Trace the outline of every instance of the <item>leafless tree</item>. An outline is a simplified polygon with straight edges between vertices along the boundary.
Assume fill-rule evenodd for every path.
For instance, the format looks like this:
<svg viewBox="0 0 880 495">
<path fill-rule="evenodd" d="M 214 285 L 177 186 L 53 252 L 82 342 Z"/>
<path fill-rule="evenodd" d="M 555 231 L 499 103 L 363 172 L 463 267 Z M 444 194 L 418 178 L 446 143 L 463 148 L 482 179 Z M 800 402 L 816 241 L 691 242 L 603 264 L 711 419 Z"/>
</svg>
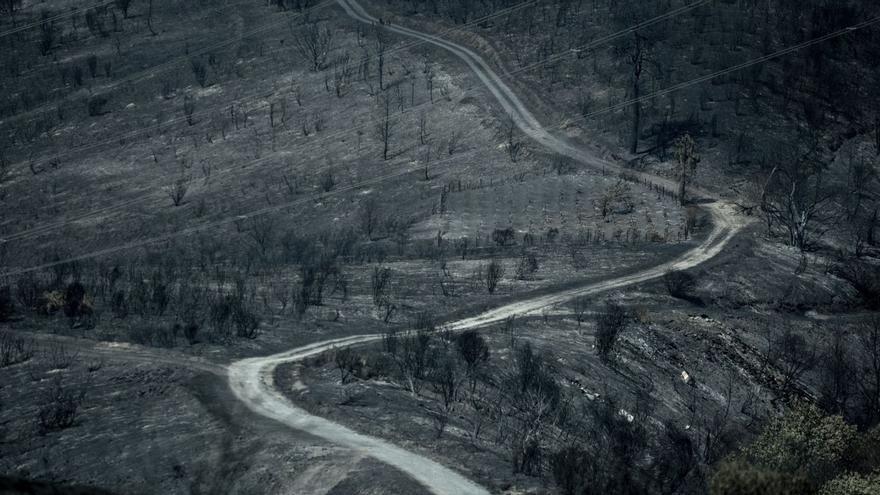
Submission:
<svg viewBox="0 0 880 495">
<path fill-rule="evenodd" d="M 394 135 L 396 123 L 392 115 L 391 108 L 391 99 L 389 95 L 382 93 L 378 99 L 378 105 L 373 120 L 373 124 L 375 136 L 382 144 L 382 158 L 387 161 L 390 156 L 390 151 L 391 141 Z"/>
<path fill-rule="evenodd" d="M 312 22 L 296 31 L 298 33 L 294 38 L 295 46 L 300 56 L 306 60 L 313 72 L 317 72 L 325 68 L 329 54 L 332 50 L 333 40 L 334 40 L 333 33 L 328 27 L 320 25 L 318 22 Z"/>
<path fill-rule="evenodd" d="M 21 8 L 22 4 L 22 0 L 0 0 L 0 12 L 1 12 L 9 16 L 12 22 L 13 27 L 17 26 L 16 25 L 16 15 L 17 11 Z"/>
<path fill-rule="evenodd" d="M 457 348 L 466 366 L 466 373 L 470 383 L 470 389 L 472 393 L 475 390 L 479 373 L 484 364 L 489 361 L 490 353 L 488 345 L 483 337 L 475 330 L 471 330 L 461 333 L 456 341 Z"/>
<path fill-rule="evenodd" d="M 381 208 L 377 200 L 373 197 L 370 197 L 361 203 L 358 215 L 358 217 L 362 233 L 370 240 L 374 240 L 374 236 L 377 232 L 379 226 L 381 222 Z"/>
<path fill-rule="evenodd" d="M 286 124 L 289 118 L 288 111 L 288 100 L 283 97 L 270 102 L 269 113 L 269 118 L 270 126 L 273 130 L 277 127 Z"/>
<path fill-rule="evenodd" d="M 384 91 L 384 77 L 386 57 L 386 53 L 389 43 L 388 36 L 382 28 L 376 26 L 373 32 L 375 39 L 374 48 L 377 65 L 377 70 L 379 86 L 380 91 Z"/>
<path fill-rule="evenodd" d="M 529 474 L 536 473 L 542 463 L 543 438 L 548 430 L 552 430 L 559 418 L 558 414 L 563 399 L 561 391 L 547 360 L 533 349 L 528 342 L 515 348 L 513 358 L 510 362 L 510 367 L 504 374 L 504 395 L 508 397 L 506 414 L 513 429 L 511 441 L 512 458 L 514 471 Z"/>
<path fill-rule="evenodd" d="M 277 225 L 274 217 L 270 215 L 258 215 L 250 217 L 246 232 L 248 236 L 254 243 L 261 258 L 264 262 L 269 260 L 269 257 L 275 244 L 277 233 Z"/>
<path fill-rule="evenodd" d="M 430 133 L 428 130 L 427 115 L 425 111 L 421 111 L 419 117 L 419 143 L 423 146 L 429 145 Z"/>
<path fill-rule="evenodd" d="M 436 434 L 435 438 L 439 440 L 442 436 L 449 422 L 450 410 L 444 407 L 438 407 L 436 408 L 429 408 L 428 413 L 433 423 Z"/>
<path fill-rule="evenodd" d="M 701 159 L 699 154 L 696 149 L 696 143 L 689 134 L 685 134 L 677 139 L 675 145 L 675 155 L 677 163 L 677 171 L 679 182 L 679 189 L 678 193 L 681 206 L 688 202 L 686 197 L 688 184 L 692 181 L 693 177 L 696 172 L 697 166 Z"/>
<path fill-rule="evenodd" d="M 174 183 L 166 188 L 166 192 L 172 201 L 173 206 L 177 207 L 182 205 L 189 189 L 190 178 L 182 175 L 174 181 Z"/>
<path fill-rule="evenodd" d="M 768 225 L 779 224 L 787 231 L 789 245 L 797 247 L 802 250 L 807 249 L 812 241 L 824 233 L 823 220 L 827 220 L 829 215 L 827 205 L 835 195 L 834 191 L 825 184 L 823 167 L 809 159 L 809 155 L 803 155 L 801 159 L 793 160 L 781 157 L 770 173 L 767 183 L 762 193 L 761 210 L 767 218 Z M 820 225 L 819 229 L 814 228 L 816 224 Z"/>
<path fill-rule="evenodd" d="M 877 178 L 877 170 L 864 156 L 851 149 L 844 155 L 844 160 L 847 167 L 846 205 L 846 210 L 847 220 L 853 222 L 862 212 L 863 206 L 872 199 L 871 190 L 874 182 Z"/>
<path fill-rule="evenodd" d="M 808 343 L 804 336 L 787 327 L 780 332 L 769 337 L 766 357 L 768 362 L 775 367 L 779 374 L 779 384 L 778 393 L 780 398 L 787 398 L 800 389 L 800 381 L 805 373 L 813 369 L 816 365 L 818 356 L 816 346 Z"/>
<path fill-rule="evenodd" d="M 465 400 L 470 406 L 469 414 L 462 418 L 470 424 L 469 433 L 470 441 L 475 444 L 479 439 L 484 427 L 489 419 L 488 411 L 491 407 L 494 398 L 491 395 L 493 391 L 487 386 L 476 381 L 477 386 L 467 392 Z"/>
<path fill-rule="evenodd" d="M 876 155 L 880 156 L 880 116 L 876 116 L 874 120 L 874 139 L 875 151 Z"/>
<path fill-rule="evenodd" d="M 336 96 L 341 98 L 345 94 L 345 90 L 349 85 L 353 76 L 353 68 L 351 64 L 351 57 L 347 52 L 334 61 L 333 78 L 333 83 Z"/>
<path fill-rule="evenodd" d="M 821 382 L 820 387 L 820 405 L 827 411 L 833 414 L 844 414 L 848 412 L 853 386 L 851 379 L 855 371 L 854 367 L 851 363 L 851 354 L 852 350 L 849 344 L 848 334 L 842 328 L 832 329 L 831 339 L 818 361 Z"/>
<path fill-rule="evenodd" d="M 496 290 L 505 273 L 505 270 L 502 264 L 496 260 L 492 260 L 489 264 L 482 267 L 483 277 L 483 281 L 489 294 L 493 294 Z"/>
<path fill-rule="evenodd" d="M 388 301 L 388 293 L 390 289 L 392 272 L 390 268 L 375 266 L 371 278 L 371 289 L 373 302 L 376 307 L 380 307 Z"/>
<path fill-rule="evenodd" d="M 870 426 L 880 423 L 880 317 L 875 316 L 860 326 L 856 335 L 857 349 L 859 354 L 861 373 L 856 373 L 856 384 L 860 400 L 861 412 L 861 423 Z"/>
<path fill-rule="evenodd" d="M 670 270 L 664 274 L 663 278 L 664 284 L 669 294 L 673 297 L 698 304 L 702 302 L 694 293 L 697 286 L 697 280 L 694 276 L 687 272 L 678 270 Z"/>
<path fill-rule="evenodd" d="M 429 363 L 432 357 L 431 348 L 432 336 L 430 332 L 425 330 L 420 330 L 415 335 L 407 336 L 400 338 L 398 345 L 398 351 L 395 358 L 398 368 L 410 392 L 414 394 L 418 394 L 427 372 Z"/>
<path fill-rule="evenodd" d="M 693 386 L 693 381 L 688 386 L 688 392 L 691 396 L 688 408 L 692 414 L 689 421 L 693 428 L 692 436 L 688 438 L 691 453 L 690 462 L 684 463 L 681 469 L 697 469 L 697 475 L 703 475 L 702 471 L 718 462 L 724 456 L 733 450 L 737 440 L 733 423 L 735 404 L 734 394 L 736 373 L 732 372 L 727 374 L 726 380 L 718 392 L 721 397 L 721 405 L 717 404 L 714 400 L 710 401 L 698 400 L 698 388 Z M 747 393 L 745 398 L 740 404 L 741 411 L 751 399 L 751 393 Z M 679 473 L 683 476 L 687 473 Z"/>
<path fill-rule="evenodd" d="M 581 296 L 576 298 L 572 301 L 572 305 L 575 318 L 579 327 L 586 320 L 586 316 L 589 310 L 589 306 L 590 302 L 586 296 Z"/>
<path fill-rule="evenodd" d="M 334 176 L 333 171 L 328 169 L 323 172 L 320 177 L 320 185 L 321 189 L 325 192 L 329 192 L 333 190 L 336 184 L 336 181 Z"/>
<path fill-rule="evenodd" d="M 448 353 L 444 353 L 438 360 L 439 362 L 430 367 L 431 371 L 429 378 L 434 392 L 439 395 L 443 405 L 443 411 L 446 415 L 454 409 L 454 405 L 459 401 L 460 391 L 460 386 L 462 382 L 459 366 L 454 357 Z"/>
<path fill-rule="evenodd" d="M 152 17 L 153 11 L 153 0 L 148 0 L 148 9 L 146 19 L 147 25 L 150 32 L 152 36 L 156 36 L 157 32 L 154 29 L 152 22 L 153 16 Z"/>
<path fill-rule="evenodd" d="M 432 180 L 429 172 L 431 160 L 431 147 L 429 143 L 423 147 L 424 148 L 423 153 L 423 174 L 424 172 L 423 179 L 426 181 Z M 0 177 L 0 182 L 2 182 L 2 177 Z"/>
<path fill-rule="evenodd" d="M 340 383 L 345 384 L 348 382 L 355 370 L 360 358 L 350 347 L 342 347 L 344 348 L 337 349 L 334 354 L 334 361 L 340 373 Z"/>
<path fill-rule="evenodd" d="M 314 252 L 300 263 L 299 287 L 295 293 L 294 300 L 297 311 L 300 315 L 304 314 L 309 306 L 319 306 L 323 304 L 324 292 L 327 281 L 332 276 L 339 276 L 340 271 L 335 254 L 324 251 L 320 253 Z"/>
<path fill-rule="evenodd" d="M 10 177 L 11 173 L 11 163 L 5 154 L 3 149 L 0 147 L 0 184 L 2 184 Z"/>
<path fill-rule="evenodd" d="M 55 43 L 55 31 L 56 31 L 54 23 L 51 19 L 49 13 L 44 11 L 41 15 L 41 22 L 39 26 L 40 30 L 40 39 L 39 43 L 40 53 L 45 56 L 51 52 Z"/>
<path fill-rule="evenodd" d="M 509 157 L 512 162 L 516 163 L 523 152 L 525 147 L 524 143 L 518 139 L 518 128 L 512 117 L 508 116 L 505 122 L 503 132 Z"/>
<path fill-rule="evenodd" d="M 432 62 L 426 57 L 424 61 L 423 74 L 425 79 L 426 89 L 432 104 L 434 103 L 434 82 L 435 74 Z"/>
<path fill-rule="evenodd" d="M 634 31 L 632 41 L 628 48 L 629 53 L 627 60 L 631 67 L 631 96 L 634 101 L 631 108 L 632 115 L 629 151 L 634 154 L 638 151 L 639 136 L 641 127 L 641 102 L 637 100 L 640 96 L 641 82 L 642 74 L 647 55 L 647 47 L 645 38 L 638 32 Z"/>
<path fill-rule="evenodd" d="M 447 155 L 452 156 L 458 151 L 458 147 L 460 136 L 460 134 L 455 132 L 454 129 L 450 131 L 449 137 L 446 141 Z"/>
<path fill-rule="evenodd" d="M 194 76 L 199 86 L 203 88 L 207 86 L 208 78 L 208 66 L 200 59 L 196 58 L 192 58 L 190 61 L 191 68 Z"/>
<path fill-rule="evenodd" d="M 114 4 L 122 13 L 124 19 L 127 19 L 129 14 L 128 15 L 129 10 L 132 0 L 114 0 Z"/>
<path fill-rule="evenodd" d="M 184 96 L 184 111 L 187 123 L 189 126 L 193 126 L 195 124 L 194 120 L 195 104 L 194 99 L 189 95 Z"/>
<path fill-rule="evenodd" d="M 609 301 L 606 302 L 604 310 L 597 313 L 595 319 L 595 349 L 601 360 L 606 363 L 613 363 L 616 359 L 619 337 L 625 331 L 629 321 L 629 317 L 625 309 L 620 304 Z"/>
</svg>

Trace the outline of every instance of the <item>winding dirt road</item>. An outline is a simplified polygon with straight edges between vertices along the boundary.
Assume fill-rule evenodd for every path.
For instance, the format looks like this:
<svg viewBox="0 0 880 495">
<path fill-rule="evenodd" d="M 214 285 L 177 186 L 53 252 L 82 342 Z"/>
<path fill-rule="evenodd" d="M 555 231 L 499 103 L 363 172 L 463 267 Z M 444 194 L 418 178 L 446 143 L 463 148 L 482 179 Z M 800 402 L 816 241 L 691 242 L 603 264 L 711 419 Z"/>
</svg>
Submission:
<svg viewBox="0 0 880 495">
<path fill-rule="evenodd" d="M 434 493 L 456 495 L 485 494 L 489 491 L 432 460 L 405 450 L 382 440 L 364 435 L 326 419 L 312 415 L 295 405 L 274 387 L 273 375 L 277 365 L 299 361 L 334 348 L 363 344 L 381 339 L 381 335 L 373 334 L 336 339 L 317 343 L 271 356 L 241 360 L 230 365 L 228 375 L 231 391 L 254 412 L 329 441 L 373 457 L 406 473 Z M 529 314 L 583 295 L 590 295 L 655 279 L 671 269 L 681 270 L 694 267 L 716 256 L 745 223 L 735 215 L 733 205 L 722 202 L 712 202 L 702 206 L 712 215 L 713 229 L 703 242 L 677 259 L 640 272 L 501 306 L 476 316 L 449 323 L 446 327 L 456 331 L 475 328 L 501 321 L 510 316 Z M 521 130 L 544 147 L 593 168 L 622 172 L 624 168 L 599 158 L 545 129 L 518 98 L 481 57 L 466 48 L 437 37 L 399 26 L 383 24 L 383 28 L 398 34 L 419 39 L 453 53 L 468 65 L 491 92 Z M 337 0 L 349 16 L 361 22 L 378 25 L 379 21 L 368 13 L 354 0 Z M 675 184 L 666 179 L 627 170 L 628 174 L 674 190 Z M 708 198 L 704 191 L 691 191 Z"/>
</svg>

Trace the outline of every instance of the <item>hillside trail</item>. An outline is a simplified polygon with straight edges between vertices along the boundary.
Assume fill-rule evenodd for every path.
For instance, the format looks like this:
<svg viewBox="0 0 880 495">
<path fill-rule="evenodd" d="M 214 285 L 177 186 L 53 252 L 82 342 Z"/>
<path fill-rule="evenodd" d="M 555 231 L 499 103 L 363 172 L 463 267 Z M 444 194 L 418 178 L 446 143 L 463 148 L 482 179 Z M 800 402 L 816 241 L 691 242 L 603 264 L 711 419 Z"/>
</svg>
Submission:
<svg viewBox="0 0 880 495">
<path fill-rule="evenodd" d="M 333 421 L 313 415 L 294 404 L 274 387 L 274 370 L 281 364 L 297 362 L 333 349 L 364 344 L 381 340 L 381 334 L 370 334 L 327 340 L 270 356 L 240 360 L 229 365 L 228 376 L 231 391 L 254 412 L 310 434 L 351 449 L 359 454 L 371 456 L 406 473 L 433 493 L 454 495 L 487 494 L 487 490 L 454 471 L 428 458 L 403 449 L 383 440 L 358 433 Z M 692 268 L 715 257 L 746 223 L 736 215 L 734 205 L 728 202 L 703 200 L 699 207 L 705 209 L 712 217 L 712 230 L 700 244 L 676 259 L 636 273 L 507 304 L 475 316 L 452 322 L 445 326 L 454 331 L 473 329 L 502 321 L 511 316 L 528 315 L 583 295 L 590 295 L 656 279 L 668 271 Z M 625 168 L 600 158 L 561 137 L 553 135 L 541 125 L 514 93 L 498 76 L 481 57 L 469 49 L 438 37 L 400 26 L 381 23 L 354 0 L 336 0 L 348 15 L 361 22 L 379 26 L 391 32 L 421 40 L 450 52 L 465 62 L 498 101 L 522 132 L 549 150 L 571 158 L 586 166 L 601 170 L 623 172 Z M 626 169 L 628 175 L 674 190 L 676 185 L 667 179 Z M 692 189 L 698 195 L 709 197 L 706 192 Z"/>
</svg>

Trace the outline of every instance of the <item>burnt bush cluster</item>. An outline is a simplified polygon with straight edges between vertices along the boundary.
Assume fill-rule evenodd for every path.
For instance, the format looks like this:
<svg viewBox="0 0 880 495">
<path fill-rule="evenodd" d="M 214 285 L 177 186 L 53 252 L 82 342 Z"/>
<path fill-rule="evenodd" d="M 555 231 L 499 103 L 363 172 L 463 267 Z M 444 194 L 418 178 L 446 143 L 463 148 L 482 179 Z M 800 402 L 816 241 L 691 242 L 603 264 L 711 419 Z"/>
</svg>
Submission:
<svg viewBox="0 0 880 495">
<path fill-rule="evenodd" d="M 86 395 L 86 386 L 76 387 L 66 383 L 61 375 L 55 375 L 50 384 L 43 392 L 42 403 L 37 413 L 37 425 L 41 434 L 46 434 L 50 432 L 69 428 L 76 423 L 81 407 Z"/>
<path fill-rule="evenodd" d="M 35 347 L 32 340 L 16 335 L 11 331 L 5 330 L 0 331 L 0 367 L 5 367 L 24 362 L 29 360 L 33 357 Z"/>
</svg>

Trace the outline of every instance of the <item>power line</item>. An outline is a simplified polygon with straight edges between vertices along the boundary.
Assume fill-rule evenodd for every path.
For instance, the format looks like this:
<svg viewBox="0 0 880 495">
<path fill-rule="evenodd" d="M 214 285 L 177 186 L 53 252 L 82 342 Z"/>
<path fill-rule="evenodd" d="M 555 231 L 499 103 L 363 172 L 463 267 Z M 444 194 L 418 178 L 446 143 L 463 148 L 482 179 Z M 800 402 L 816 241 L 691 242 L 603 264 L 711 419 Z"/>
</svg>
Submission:
<svg viewBox="0 0 880 495">
<path fill-rule="evenodd" d="M 764 56 L 744 62 L 728 68 L 665 88 L 637 98 L 633 98 L 584 115 L 571 121 L 584 120 L 599 115 L 615 111 L 659 96 L 663 96 L 697 84 L 711 80 L 724 75 L 742 70 L 747 68 L 823 42 L 835 38 L 864 29 L 880 22 L 880 16 L 852 26 L 803 42 Z"/>
<path fill-rule="evenodd" d="M 43 24 L 74 16 L 82 12 L 112 4 L 116 0 L 111 0 L 109 1 L 100 3 L 90 7 L 76 9 L 69 12 L 45 18 L 45 19 L 25 25 L 16 27 L 6 31 L 0 32 L 0 38 L 4 37 L 39 26 Z"/>
<path fill-rule="evenodd" d="M 49 231 L 57 227 L 62 227 L 88 218 L 97 214 L 105 214 L 124 207 L 134 205 L 151 197 L 157 192 L 151 191 L 138 198 L 97 210 L 66 220 L 22 231 L 7 237 L 4 241 L 20 240 Z M 609 36 L 603 37 L 604 40 L 610 40 L 632 31 L 655 23 L 691 9 L 676 9 L 669 12 L 648 20 Z M 515 10 L 536 3 L 533 1 L 529 1 L 507 9 L 476 19 L 465 25 L 477 23 L 496 17 L 509 14 L 511 10 Z M 369 123 L 364 123 L 348 129 L 338 131 L 332 134 L 324 136 L 320 139 L 301 146 L 314 145 L 349 133 L 369 125 Z M 414 107 L 395 113 L 394 118 L 399 118 L 411 113 L 418 108 L 426 106 L 428 101 Z M 250 167 L 275 157 L 270 155 L 250 162 L 243 167 Z M 460 30 L 460 28 L 450 28 L 440 33 L 441 35 L 453 31 Z M 238 167 L 233 167 L 224 172 L 228 173 L 238 169 Z M 465 90 L 464 95 L 475 88 L 471 87 Z M 117 137 L 108 141 L 114 141 L 121 138 Z M 428 42 L 425 39 L 416 44 Z M 174 120 L 183 121 L 183 117 Z M 598 40 L 592 43 L 594 45 L 599 42 Z M 136 131 L 137 134 L 145 131 Z M 82 147 L 76 150 L 81 151 Z M 694 4 L 690 7 L 694 9 Z"/>
<path fill-rule="evenodd" d="M 91 96 L 104 95 L 124 84 L 136 82 L 163 72 L 183 61 L 206 54 L 216 49 L 230 45 L 248 37 L 265 32 L 295 18 L 305 16 L 334 2 L 334 0 L 325 0 L 315 5 L 289 17 L 282 17 L 278 20 L 272 21 L 250 31 L 244 32 L 238 37 L 234 37 L 203 47 L 191 52 L 184 56 L 180 56 L 127 76 L 111 83 L 93 92 Z M 38 108 L 6 119 L 0 122 L 13 121 L 33 114 L 37 112 L 43 112 L 51 110 L 49 106 L 73 99 L 76 95 L 74 92 L 63 97 L 44 104 Z"/>
<path fill-rule="evenodd" d="M 581 51 L 587 51 L 629 34 L 656 24 L 709 3 L 710 0 L 698 0 L 692 3 L 647 20 L 633 26 L 599 38 L 590 42 L 550 56 L 543 60 L 517 69 L 509 73 L 512 75 L 533 69 L 536 67 L 547 64 L 566 57 L 573 53 L 577 53 Z"/>
<path fill-rule="evenodd" d="M 0 277 L 15 276 L 67 263 L 86 260 L 167 241 L 184 236 L 225 225 L 238 221 L 278 211 L 309 201 L 358 189 L 370 184 L 382 182 L 390 178 L 397 177 L 413 172 L 415 169 L 385 175 L 327 193 L 321 194 L 314 197 L 302 198 L 289 202 L 253 210 L 244 214 L 237 215 L 149 238 L 132 241 L 121 245 L 39 265 L 3 273 Z M 860 30 L 880 22 L 880 16 L 809 41 L 798 44 L 750 61 L 655 92 L 640 98 L 627 101 L 581 117 L 573 120 L 584 120 L 590 117 L 625 107 L 634 103 L 673 92 L 714 78 L 722 75 L 749 67 L 852 32 Z M 462 158 L 459 155 L 436 163 L 435 164 Z M 553 126 L 558 129 L 564 126 Z"/>
<path fill-rule="evenodd" d="M 98 215 L 102 215 L 127 206 L 131 206 L 152 197 L 157 191 L 151 191 L 137 198 L 86 213 L 60 221 L 43 225 L 15 233 L 5 238 L 0 238 L 0 242 L 5 242 L 24 239 Z M 147 129 L 139 129 L 134 131 L 83 147 L 79 147 L 72 151 L 80 152 L 121 140 L 126 140 L 151 131 Z M 294 149 L 306 146 L 314 146 L 368 126 L 368 122 L 351 128 L 342 130 L 322 136 L 318 139 L 299 146 Z M 528 1 L 484 17 L 472 20 L 469 24 L 479 23 L 492 18 L 501 16 L 535 3 L 535 1 Z M 390 117 L 396 118 L 408 115 L 416 109 L 428 105 L 429 101 L 424 103 L 396 113 Z M 253 161 L 244 166 L 251 166 L 273 159 L 273 154 Z M 187 116 L 175 118 L 160 125 L 167 125 L 185 121 Z M 385 55 L 391 55 L 408 47 L 398 47 L 387 51 Z M 446 29 L 444 33 L 455 31 L 467 26 L 467 25 Z M 204 110 L 199 114 L 205 114 L 217 110 L 219 106 Z M 270 107 L 271 102 L 257 106 L 256 110 Z M 67 155 L 63 153 L 42 161 L 48 161 Z M 229 173 L 241 167 L 234 167 L 223 173 Z M 253 99 L 263 99 L 267 96 L 257 95 Z M 332 117 L 347 111 L 341 110 L 330 116 Z M 243 97 L 231 103 L 235 103 L 250 97 Z M 67 202 L 62 202 L 54 206 L 63 206 Z M 424 39 L 418 43 L 425 43 Z M 230 102 L 224 102 L 224 106 Z M 469 88 L 466 92 L 474 88 Z M 293 132 L 289 130 L 284 132 Z"/>
<path fill-rule="evenodd" d="M 15 276 L 68 263 L 81 261 L 104 256 L 131 249 L 157 244 L 211 229 L 290 208 L 294 206 L 334 196 L 343 193 L 357 190 L 370 185 L 379 183 L 418 171 L 421 167 L 398 171 L 362 181 L 349 186 L 318 194 L 254 210 L 241 214 L 224 218 L 145 239 L 136 240 L 120 245 L 52 262 L 0 274 L 0 278 Z M 482 150 L 476 150 L 433 162 L 434 166 L 443 163 L 451 162 Z"/>
<path fill-rule="evenodd" d="M 140 128 L 121 135 L 117 135 L 112 137 L 67 151 L 58 153 L 40 159 L 39 163 L 47 164 L 74 153 L 80 154 L 85 151 L 92 150 L 122 140 L 127 140 L 150 132 L 150 128 Z M 268 95 L 262 94 L 257 94 L 245 96 L 232 100 L 227 100 L 221 105 L 213 106 L 194 113 L 191 118 L 206 116 L 222 107 L 226 107 L 231 104 L 241 104 L 251 100 L 260 100 L 276 96 L 281 92 L 277 90 Z M 478 19 L 473 20 L 464 25 L 447 29 L 440 34 L 444 34 L 465 28 L 469 26 L 511 13 L 534 4 L 538 0 L 529 0 Z M 427 42 L 423 40 L 405 42 L 402 46 L 391 48 L 382 55 L 388 56 Z M 319 76 L 323 75 L 333 69 L 333 66 L 328 68 L 308 75 L 308 83 L 313 79 L 318 80 Z M 167 121 L 161 124 L 166 125 L 178 123 L 188 120 L 187 116 L 180 116 Z M 362 57 L 356 62 L 361 63 L 380 57 L 378 55 Z M 262 107 L 267 107 L 266 103 Z"/>
</svg>

